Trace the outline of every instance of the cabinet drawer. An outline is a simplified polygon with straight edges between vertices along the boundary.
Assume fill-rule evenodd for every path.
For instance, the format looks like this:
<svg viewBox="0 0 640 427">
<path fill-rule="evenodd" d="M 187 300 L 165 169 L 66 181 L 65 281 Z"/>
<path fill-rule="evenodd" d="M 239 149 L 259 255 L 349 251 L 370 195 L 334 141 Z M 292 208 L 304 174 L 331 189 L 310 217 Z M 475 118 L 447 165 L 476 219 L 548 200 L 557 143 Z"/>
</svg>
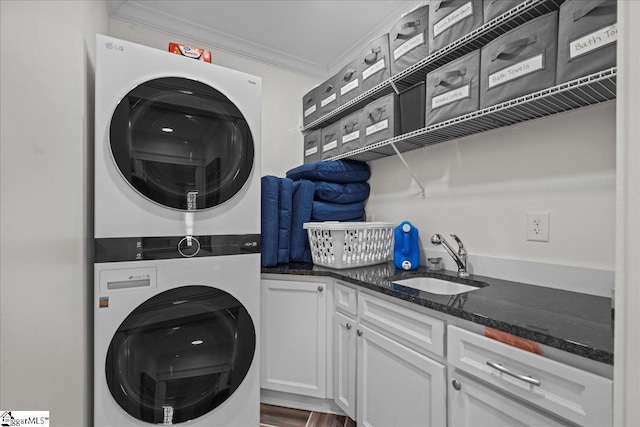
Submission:
<svg viewBox="0 0 640 427">
<path fill-rule="evenodd" d="M 392 335 L 405 345 L 421 353 L 430 352 L 439 356 L 444 356 L 444 325 L 443 321 L 379 298 L 366 294 L 361 293 L 358 298 L 358 310 L 361 322 Z"/>
<path fill-rule="evenodd" d="M 336 282 L 334 286 L 334 306 L 337 311 L 355 318 L 357 315 L 357 290 L 340 284 L 341 283 Z"/>
<path fill-rule="evenodd" d="M 612 424 L 612 381 L 581 370 L 464 330 L 453 326 L 448 326 L 448 360 L 451 365 L 475 376 L 519 398 L 577 424 L 587 426 L 603 426 Z M 506 373 L 506 371 L 525 378 L 521 379 Z"/>
</svg>

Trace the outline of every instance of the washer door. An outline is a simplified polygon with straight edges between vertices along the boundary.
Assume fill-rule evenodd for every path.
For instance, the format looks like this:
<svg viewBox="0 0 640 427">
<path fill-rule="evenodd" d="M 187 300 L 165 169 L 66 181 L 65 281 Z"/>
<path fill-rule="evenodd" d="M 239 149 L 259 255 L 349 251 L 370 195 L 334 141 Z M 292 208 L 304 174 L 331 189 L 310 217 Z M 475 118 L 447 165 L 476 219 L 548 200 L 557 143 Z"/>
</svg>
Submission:
<svg viewBox="0 0 640 427">
<path fill-rule="evenodd" d="M 256 339 L 255 328 L 248 312 L 236 298 L 219 289 L 203 286 L 186 286 L 163 292 L 151 298 L 136 308 L 122 323 L 111 341 L 107 355 L 105 368 L 108 387 L 115 400 L 127 413 L 139 420 L 154 424 L 174 424 L 189 421 L 206 414 L 225 402 L 239 386 L 249 371 L 255 353 Z"/>
<path fill-rule="evenodd" d="M 112 116 L 110 127 L 110 144 L 112 155 L 121 174 L 138 193 L 152 201 L 166 207 L 182 210 L 196 210 L 212 208 L 228 200 L 238 193 L 249 178 L 254 162 L 254 142 L 247 122 L 238 108 L 221 92 L 200 82 L 184 78 L 161 78 L 146 82 L 130 91 L 119 103 Z"/>
</svg>

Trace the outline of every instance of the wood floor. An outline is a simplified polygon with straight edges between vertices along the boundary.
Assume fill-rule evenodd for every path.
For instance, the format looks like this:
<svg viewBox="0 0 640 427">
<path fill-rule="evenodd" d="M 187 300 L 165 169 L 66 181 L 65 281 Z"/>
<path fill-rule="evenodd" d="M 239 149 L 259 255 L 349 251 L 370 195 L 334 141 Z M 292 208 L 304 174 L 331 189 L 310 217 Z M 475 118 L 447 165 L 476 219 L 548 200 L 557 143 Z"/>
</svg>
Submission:
<svg viewBox="0 0 640 427">
<path fill-rule="evenodd" d="M 295 409 L 269 405 L 261 404 L 260 415 L 260 427 L 356 427 L 355 422 L 348 417 L 344 416 Z"/>
</svg>

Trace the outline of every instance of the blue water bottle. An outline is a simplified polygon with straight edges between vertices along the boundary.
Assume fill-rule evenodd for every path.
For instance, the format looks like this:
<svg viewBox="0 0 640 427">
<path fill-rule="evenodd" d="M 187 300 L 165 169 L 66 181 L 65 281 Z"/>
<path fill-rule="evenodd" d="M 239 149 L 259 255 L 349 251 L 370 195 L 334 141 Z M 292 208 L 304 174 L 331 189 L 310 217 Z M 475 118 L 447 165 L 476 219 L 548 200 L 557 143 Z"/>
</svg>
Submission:
<svg viewBox="0 0 640 427">
<path fill-rule="evenodd" d="M 414 270 L 418 268 L 420 259 L 419 236 L 418 230 L 409 221 L 404 221 L 397 226 L 394 231 L 394 264 L 397 268 L 405 270 Z"/>
</svg>

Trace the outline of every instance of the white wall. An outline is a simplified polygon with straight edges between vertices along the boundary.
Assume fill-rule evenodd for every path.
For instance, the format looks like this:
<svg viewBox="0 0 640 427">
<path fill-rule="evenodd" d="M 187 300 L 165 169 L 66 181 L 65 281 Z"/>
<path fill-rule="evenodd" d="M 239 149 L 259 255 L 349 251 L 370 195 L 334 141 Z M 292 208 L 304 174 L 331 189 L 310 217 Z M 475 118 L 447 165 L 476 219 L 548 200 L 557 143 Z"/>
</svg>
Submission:
<svg viewBox="0 0 640 427">
<path fill-rule="evenodd" d="M 373 214 L 376 220 L 398 222 L 407 219 L 418 227 L 423 248 L 430 251 L 436 248 L 429 242 L 431 235 L 439 233 L 446 237 L 453 232 L 463 240 L 470 254 L 540 263 L 614 271 L 615 217 L 615 105 L 613 102 L 435 145 L 406 153 L 405 158 L 426 190 L 426 198 L 420 197 L 420 189 L 397 157 L 390 157 L 370 162 L 372 194 L 367 205 L 367 214 Z M 546 243 L 526 241 L 526 214 L 530 211 L 550 211 L 550 241 Z M 447 254 L 444 259 L 450 269 L 456 269 Z"/>
<path fill-rule="evenodd" d="M 618 44 L 618 65 L 620 72 L 618 79 L 617 153 L 616 242 L 615 342 L 614 375 L 614 426 L 640 426 L 640 363 L 640 310 L 640 263 L 640 174 L 640 102 L 640 57 L 637 53 L 637 41 L 640 37 L 640 29 L 637 24 L 640 19 L 640 2 L 620 1 L 618 7 L 618 23 L 621 35 Z"/>
<path fill-rule="evenodd" d="M 111 18 L 109 35 L 133 42 L 165 50 L 171 41 L 204 48 L 212 50 L 212 63 L 261 77 L 263 86 L 262 119 L 262 147 L 261 176 L 268 175 L 284 176 L 286 171 L 301 164 L 303 157 L 303 138 L 300 130 L 302 114 L 301 97 L 322 81 L 315 78 L 282 69 L 222 51 L 172 35 L 131 24 Z"/>
<path fill-rule="evenodd" d="M 88 267 L 91 261 L 87 246 L 91 226 L 88 213 L 88 152 L 92 139 L 93 106 L 92 61 L 96 33 L 106 31 L 108 24 L 107 4 L 102 1 L 4 1 L 0 2 L 1 30 L 1 134 L 1 196 L 0 227 L 1 232 L 0 313 L 0 407 L 4 410 L 49 410 L 53 426 L 85 426 L 90 424 L 92 387 L 89 374 L 90 331 Z"/>
</svg>

